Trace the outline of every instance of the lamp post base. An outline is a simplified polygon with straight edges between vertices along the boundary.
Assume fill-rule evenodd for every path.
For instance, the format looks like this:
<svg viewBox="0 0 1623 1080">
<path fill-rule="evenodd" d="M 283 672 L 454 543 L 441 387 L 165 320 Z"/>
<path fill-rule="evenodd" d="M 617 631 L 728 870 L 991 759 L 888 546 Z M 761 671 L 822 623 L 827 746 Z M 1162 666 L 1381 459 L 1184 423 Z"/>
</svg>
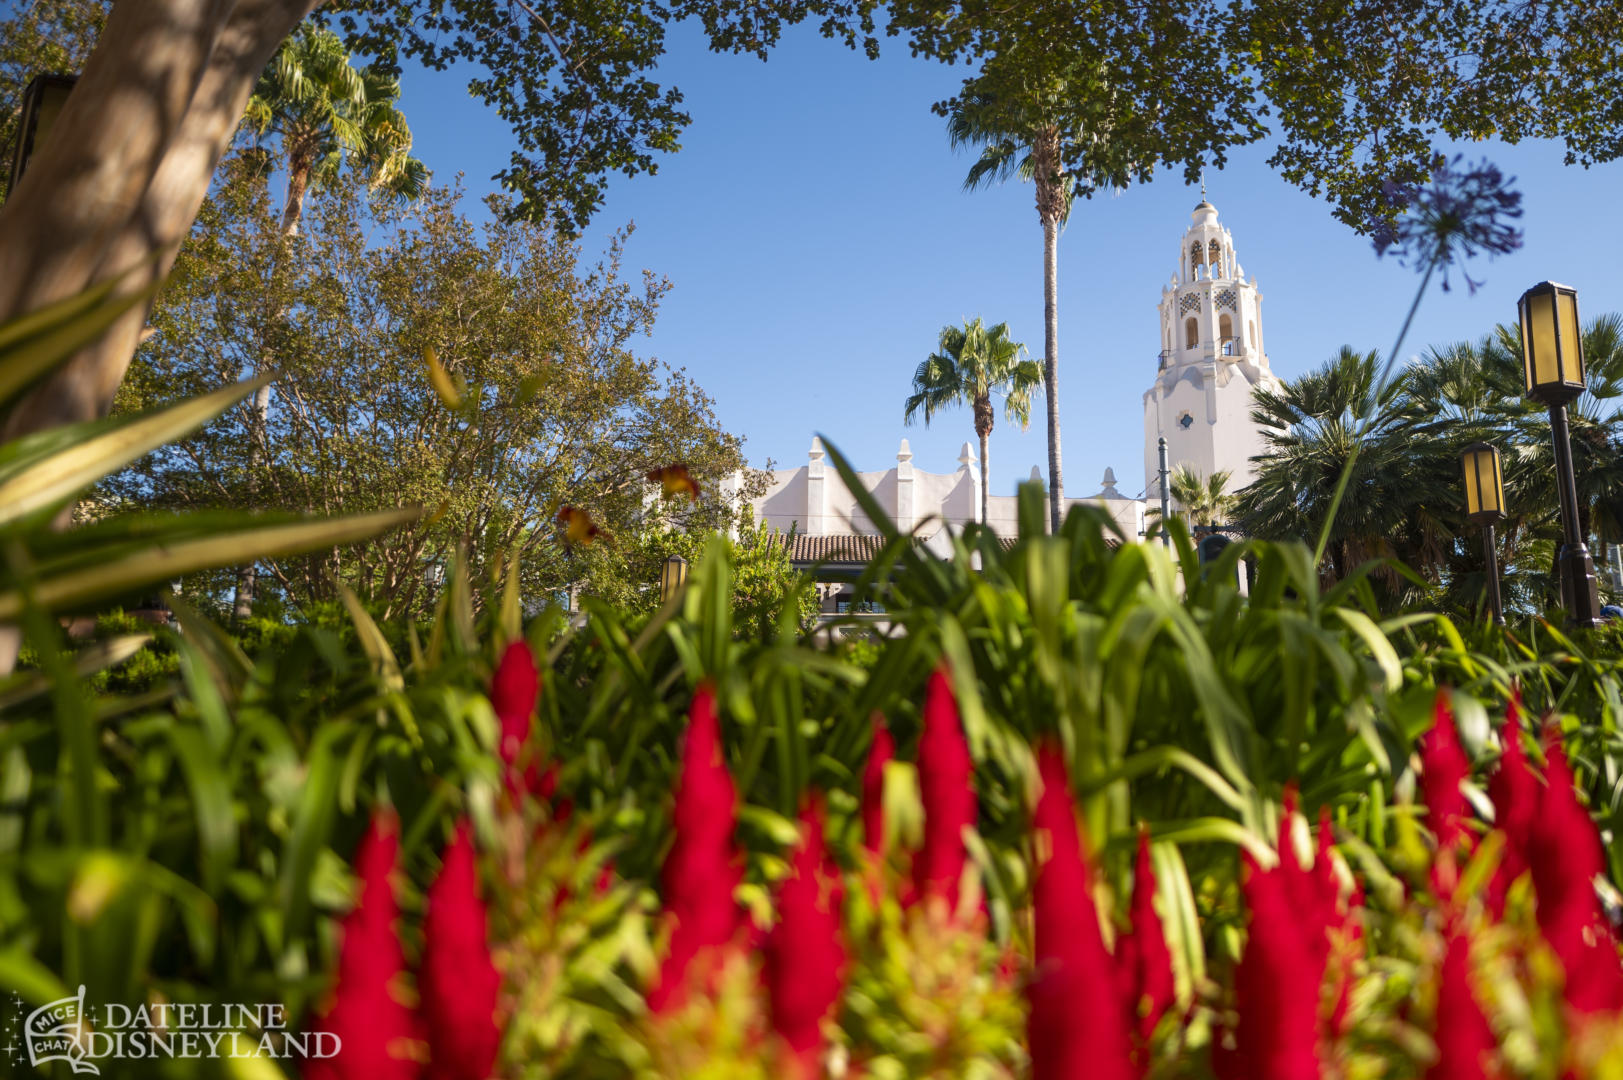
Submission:
<svg viewBox="0 0 1623 1080">
<path fill-rule="evenodd" d="M 1586 544 L 1564 544 L 1558 552 L 1557 561 L 1559 570 L 1563 603 L 1568 613 L 1568 620 L 1571 625 L 1592 628 L 1601 625 L 1600 606 L 1595 572 Z"/>
</svg>

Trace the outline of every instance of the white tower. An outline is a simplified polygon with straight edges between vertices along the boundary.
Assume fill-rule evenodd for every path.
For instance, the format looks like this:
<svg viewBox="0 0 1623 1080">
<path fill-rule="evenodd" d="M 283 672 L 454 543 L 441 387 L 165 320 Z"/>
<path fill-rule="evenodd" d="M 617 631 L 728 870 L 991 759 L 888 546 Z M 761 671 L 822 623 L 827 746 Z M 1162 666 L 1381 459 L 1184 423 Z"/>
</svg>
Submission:
<svg viewBox="0 0 1623 1080">
<path fill-rule="evenodd" d="M 1162 291 L 1159 305 L 1161 345 L 1156 380 L 1144 396 L 1146 498 L 1152 506 L 1160 497 L 1157 440 L 1167 438 L 1169 469 L 1188 464 L 1205 477 L 1221 469 L 1232 473 L 1226 489 L 1230 494 L 1251 482 L 1255 474 L 1249 459 L 1264 449 L 1261 432 L 1250 418 L 1252 391 L 1261 386 L 1278 386 L 1265 352 L 1260 306 L 1262 298 L 1254 278 L 1245 281 L 1229 231 L 1219 224 L 1216 209 L 1202 198 L 1179 245 L 1177 271 Z"/>
</svg>

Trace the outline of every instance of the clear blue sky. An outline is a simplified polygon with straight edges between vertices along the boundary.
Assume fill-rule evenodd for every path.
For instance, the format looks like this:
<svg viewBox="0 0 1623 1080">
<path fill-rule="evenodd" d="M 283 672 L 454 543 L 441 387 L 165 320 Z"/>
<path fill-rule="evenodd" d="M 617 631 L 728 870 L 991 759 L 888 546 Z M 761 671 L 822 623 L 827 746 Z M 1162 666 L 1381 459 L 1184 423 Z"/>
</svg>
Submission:
<svg viewBox="0 0 1623 1080">
<path fill-rule="evenodd" d="M 888 469 L 905 434 L 922 469 L 949 472 L 972 428 L 968 410 L 940 416 L 930 428 L 902 426 L 902 406 L 915 365 L 932 349 L 941 326 L 977 315 L 1009 323 L 1014 337 L 1042 357 L 1041 236 L 1029 184 L 965 194 L 960 186 L 971 159 L 952 152 L 930 103 L 951 94 L 966 71 L 911 59 L 896 44 L 873 63 L 801 27 L 767 61 L 710 54 L 693 31 L 682 28 L 656 77 L 683 89 L 694 122 L 655 176 L 612 179 L 608 204 L 583 242 L 590 257 L 615 227 L 634 221 L 626 270 L 652 269 L 675 284 L 642 351 L 688 371 L 714 398 L 722 425 L 744 437 L 751 464 L 802 465 L 813 433 L 824 432 L 863 469 Z M 1077 205 L 1060 243 L 1060 401 L 1066 494 L 1094 495 L 1105 466 L 1114 466 L 1124 495 L 1142 490 L 1142 396 L 1155 370 L 1158 292 L 1175 268 L 1175 249 L 1199 193 L 1167 173 L 1149 184 Z M 1341 345 L 1388 350 L 1419 279 L 1331 218 L 1328 207 L 1274 176 L 1261 146 L 1240 151 L 1222 171 L 1208 171 L 1208 193 L 1262 293 L 1266 344 L 1275 372 L 1286 379 L 1320 364 Z M 1623 162 L 1586 170 L 1564 167 L 1556 144 L 1464 147 L 1469 161 L 1486 155 L 1515 177 L 1524 195 L 1526 246 L 1514 255 L 1468 267 L 1485 285 L 1472 297 L 1459 280 L 1450 294 L 1432 286 L 1403 353 L 1479 335 L 1513 316 L 1520 291 L 1546 277 L 1576 286 L 1585 315 L 1623 309 L 1623 250 L 1613 233 L 1623 186 Z M 514 145 L 500 118 L 466 95 L 466 74 L 406 72 L 403 100 L 420 155 L 442 182 L 463 171 L 471 203 L 487 192 Z M 1041 413 L 1024 435 L 1000 419 L 992 437 L 992 491 L 1003 492 L 1047 460 Z"/>
</svg>

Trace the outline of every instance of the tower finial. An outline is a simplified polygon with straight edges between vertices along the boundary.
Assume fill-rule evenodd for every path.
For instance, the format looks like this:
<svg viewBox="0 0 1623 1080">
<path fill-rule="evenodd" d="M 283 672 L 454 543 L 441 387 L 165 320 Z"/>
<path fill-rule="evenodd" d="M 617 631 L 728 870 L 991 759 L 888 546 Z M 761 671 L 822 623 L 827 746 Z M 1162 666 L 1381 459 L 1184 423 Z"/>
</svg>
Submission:
<svg viewBox="0 0 1623 1080">
<path fill-rule="evenodd" d="M 1201 193 L 1202 201 L 1206 201 L 1206 184 L 1205 171 L 1204 166 L 1201 169 Z"/>
</svg>

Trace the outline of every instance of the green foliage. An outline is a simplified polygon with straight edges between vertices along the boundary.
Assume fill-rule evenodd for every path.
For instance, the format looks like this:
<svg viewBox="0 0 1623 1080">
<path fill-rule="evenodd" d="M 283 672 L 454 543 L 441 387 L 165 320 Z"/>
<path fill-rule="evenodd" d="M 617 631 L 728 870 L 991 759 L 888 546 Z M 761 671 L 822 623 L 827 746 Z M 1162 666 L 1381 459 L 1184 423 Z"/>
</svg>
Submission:
<svg viewBox="0 0 1623 1080">
<path fill-rule="evenodd" d="M 447 569 L 463 546 L 474 578 L 502 573 L 508 554 L 520 561 L 526 597 L 545 597 L 586 578 L 592 560 L 565 548 L 551 521 L 561 504 L 578 505 L 615 536 L 639 528 L 651 468 L 684 461 L 709 498 L 666 510 L 671 525 L 699 531 L 728 524 L 736 508 L 720 495 L 721 482 L 745 464 L 738 439 L 719 430 L 710 398 L 685 375 L 633 354 L 632 337 L 649 329 L 667 284 L 648 275 L 637 284 L 620 278 L 621 235 L 598 266 L 582 267 L 578 249 L 546 228 L 497 222 L 479 228 L 459 210 L 459 193 L 435 188 L 409 207 L 386 207 L 365 198 L 358 182 L 338 183 L 312 201 L 301 236 L 285 238 L 272 217 L 265 181 L 240 165 L 205 208 L 153 316 L 154 330 L 119 392 L 118 413 L 178 395 L 204 392 L 273 360 L 279 371 L 266 403 L 262 454 L 255 402 L 244 402 L 190 438 L 156 452 L 102 486 L 103 505 L 308 513 L 369 510 L 410 500 L 432 509 L 430 516 L 356 547 L 263 564 L 259 593 L 306 618 L 337 599 L 336 582 L 352 588 L 387 623 L 431 612 Z M 212 595 L 226 587 L 218 578 L 187 581 L 187 595 Z"/>
</svg>

